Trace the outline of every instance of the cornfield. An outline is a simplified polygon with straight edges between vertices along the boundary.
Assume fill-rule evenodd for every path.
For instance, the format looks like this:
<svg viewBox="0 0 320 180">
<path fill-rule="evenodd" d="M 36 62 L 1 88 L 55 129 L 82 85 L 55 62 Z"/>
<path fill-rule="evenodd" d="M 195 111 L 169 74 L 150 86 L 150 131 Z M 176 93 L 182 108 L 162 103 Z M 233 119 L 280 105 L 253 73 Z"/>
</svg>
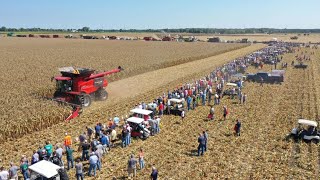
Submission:
<svg viewBox="0 0 320 180">
<path fill-rule="evenodd" d="M 0 114 L 0 140 L 10 140 L 32 132 L 41 130 L 63 121 L 70 112 L 70 109 L 66 107 L 60 107 L 53 103 L 41 98 L 53 95 L 55 83 L 50 81 L 51 77 L 59 74 L 58 68 L 64 66 L 71 66 L 92 68 L 101 71 L 115 68 L 121 65 L 126 70 L 107 78 L 112 81 L 117 80 L 150 71 L 171 66 L 211 56 L 244 47 L 244 45 L 226 45 L 201 43 L 189 44 L 149 42 L 107 41 L 93 41 L 77 40 L 55 39 L 50 40 L 38 39 L 31 39 L 7 38 L 1 40 L 0 49 L 0 69 L 4 72 L 0 78 L 2 86 L 0 92 L 2 96 L 0 100 L 1 105 Z"/>
</svg>

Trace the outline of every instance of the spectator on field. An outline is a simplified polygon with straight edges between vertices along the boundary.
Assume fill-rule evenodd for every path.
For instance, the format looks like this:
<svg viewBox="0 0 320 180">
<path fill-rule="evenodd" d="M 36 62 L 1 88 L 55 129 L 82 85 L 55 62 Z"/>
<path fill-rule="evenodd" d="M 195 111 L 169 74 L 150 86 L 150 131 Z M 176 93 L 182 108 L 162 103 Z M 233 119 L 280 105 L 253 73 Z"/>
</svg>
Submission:
<svg viewBox="0 0 320 180">
<path fill-rule="evenodd" d="M 157 169 L 153 166 L 152 167 L 152 171 L 150 177 L 151 180 L 157 180 L 158 178 L 158 173 Z"/>
<path fill-rule="evenodd" d="M 94 152 L 92 152 L 89 159 L 89 165 L 90 163 L 89 167 L 88 176 L 91 176 L 92 169 L 94 173 L 94 176 L 96 176 L 96 172 L 98 160 L 99 160 L 97 156 Z"/>
<path fill-rule="evenodd" d="M 198 156 L 200 156 L 200 151 L 202 156 L 204 154 L 204 150 L 205 140 L 204 136 L 200 133 L 198 139 L 198 144 L 199 142 L 198 147 Z"/>
<path fill-rule="evenodd" d="M 18 180 L 18 172 L 19 168 L 16 166 L 15 166 L 13 162 L 10 163 L 9 174 L 9 179 L 12 180 Z M 0 179 L 2 179 L 1 177 Z"/>
<path fill-rule="evenodd" d="M 191 107 L 192 99 L 189 95 L 187 98 L 187 110 L 190 111 Z"/>
<path fill-rule="evenodd" d="M 5 168 L 4 167 L 0 167 L 0 180 L 8 180 L 9 176 L 9 172 L 5 170 Z"/>
<path fill-rule="evenodd" d="M 99 138 L 100 134 L 102 128 L 101 123 L 97 123 L 95 127 L 95 137 L 96 139 Z"/>
<path fill-rule="evenodd" d="M 214 120 L 214 107 L 211 105 L 208 117 L 209 118 L 207 119 Z"/>
<path fill-rule="evenodd" d="M 86 139 L 84 143 L 82 146 L 82 155 L 81 160 L 84 161 L 85 161 L 89 159 L 89 153 L 90 145 Z"/>
<path fill-rule="evenodd" d="M 72 144 L 72 139 L 70 135 L 67 134 L 69 133 L 65 133 L 64 141 L 64 145 L 65 147 L 73 145 Z"/>
<path fill-rule="evenodd" d="M 94 130 L 92 128 L 88 127 L 86 127 L 88 140 L 90 143 Z"/>
<path fill-rule="evenodd" d="M 30 177 L 29 174 L 28 170 L 29 166 L 28 163 L 25 161 L 21 161 L 20 170 L 23 176 L 24 180 L 30 179 L 28 178 Z"/>
<path fill-rule="evenodd" d="M 72 169 L 74 166 L 74 161 L 73 154 L 74 150 L 69 146 L 67 146 L 66 149 L 67 166 L 67 170 L 71 169 L 70 168 L 70 164 Z"/>
<path fill-rule="evenodd" d="M 113 147 L 117 139 L 117 133 L 115 129 L 112 129 L 110 137 L 111 137 L 111 143 L 110 148 Z"/>
<path fill-rule="evenodd" d="M 115 125 L 118 126 L 120 122 L 120 119 L 118 115 L 116 115 L 113 120 Z"/>
<path fill-rule="evenodd" d="M 236 123 L 234 127 L 235 133 L 236 136 L 240 136 L 241 124 L 240 120 L 238 120 L 240 119 L 236 120 Z"/>
<path fill-rule="evenodd" d="M 62 165 L 62 161 L 58 156 L 57 154 L 54 150 L 52 157 L 51 159 L 50 157 L 50 161 L 54 164 L 61 167 L 64 165 Z"/>
<path fill-rule="evenodd" d="M 104 154 L 107 153 L 107 148 L 109 147 L 110 143 L 109 139 L 107 135 L 103 135 L 100 141 L 102 146 L 102 149 Z"/>
<path fill-rule="evenodd" d="M 100 172 L 102 164 L 102 160 L 103 150 L 101 148 L 97 148 L 95 152 L 94 151 L 95 154 L 98 158 L 97 164 L 97 168 Z"/>
<path fill-rule="evenodd" d="M 53 150 L 53 145 L 48 141 L 46 141 L 46 145 L 44 147 L 45 151 L 46 149 L 47 154 L 47 158 L 50 158 L 52 154 Z"/>
<path fill-rule="evenodd" d="M 55 151 L 60 160 L 62 160 L 63 150 L 64 149 L 62 149 L 60 144 L 57 144 L 56 146 L 56 150 Z"/>
<path fill-rule="evenodd" d="M 126 140 L 127 147 L 128 146 L 131 144 L 131 135 L 132 127 L 128 124 L 130 123 L 127 123 L 126 128 L 128 132 Z"/>
<path fill-rule="evenodd" d="M 75 166 L 76 170 L 76 174 L 77 180 L 81 180 L 79 179 L 83 180 L 84 179 L 83 172 L 83 165 L 80 161 L 80 159 L 77 159 L 76 162 L 77 162 Z"/>
<path fill-rule="evenodd" d="M 37 151 L 34 151 L 32 156 L 31 163 L 31 164 L 35 164 L 35 163 L 39 162 L 39 157 L 40 159 L 39 154 Z"/>
<path fill-rule="evenodd" d="M 140 170 L 142 170 L 145 166 L 144 157 L 144 153 L 142 148 L 140 148 L 139 156 L 139 160 Z"/>
<path fill-rule="evenodd" d="M 130 159 L 128 161 L 128 177 L 132 177 L 133 174 L 133 177 L 136 177 L 136 170 L 137 160 L 135 159 L 133 153 L 130 157 Z"/>
<path fill-rule="evenodd" d="M 128 145 L 127 142 L 128 131 L 126 127 L 126 125 L 124 125 L 122 129 L 122 134 L 121 132 L 122 138 L 122 147 L 126 147 Z"/>
<path fill-rule="evenodd" d="M 227 106 L 223 106 L 223 117 L 225 121 L 226 119 L 228 114 L 229 114 Z"/>
</svg>

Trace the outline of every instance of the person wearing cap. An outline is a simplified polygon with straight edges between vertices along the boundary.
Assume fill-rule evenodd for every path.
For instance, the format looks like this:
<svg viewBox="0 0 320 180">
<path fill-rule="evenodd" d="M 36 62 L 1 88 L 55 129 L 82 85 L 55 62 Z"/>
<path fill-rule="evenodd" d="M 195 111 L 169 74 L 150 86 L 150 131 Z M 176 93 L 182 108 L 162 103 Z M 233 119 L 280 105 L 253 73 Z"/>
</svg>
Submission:
<svg viewBox="0 0 320 180">
<path fill-rule="evenodd" d="M 8 180 L 9 174 L 9 172 L 5 170 L 6 169 L 2 166 L 1 168 L 0 166 L 0 180 Z"/>
<path fill-rule="evenodd" d="M 113 120 L 115 125 L 118 126 L 120 122 L 120 119 L 118 115 L 116 115 Z"/>
<path fill-rule="evenodd" d="M 100 134 L 102 128 L 101 123 L 97 123 L 95 127 L 95 138 L 99 138 Z"/>
<path fill-rule="evenodd" d="M 89 164 L 88 176 L 91 176 L 91 172 L 93 169 L 94 175 L 95 176 L 96 176 L 96 172 L 98 160 L 99 160 L 97 156 L 94 152 L 92 152 L 89 159 L 89 162 L 90 166 Z"/>
<path fill-rule="evenodd" d="M 152 171 L 150 177 L 151 180 L 157 180 L 158 178 L 158 173 L 157 169 L 153 166 L 152 167 Z"/>
<path fill-rule="evenodd" d="M 200 133 L 198 139 L 198 144 L 199 142 L 198 149 L 198 156 L 200 156 L 200 151 L 202 156 L 204 153 L 205 140 L 204 136 Z"/>
<path fill-rule="evenodd" d="M 18 172 L 19 168 L 16 166 L 15 166 L 13 162 L 10 162 L 9 175 L 9 179 L 11 180 L 15 179 L 13 180 L 18 180 Z"/>
<path fill-rule="evenodd" d="M 110 138 L 111 136 L 111 143 L 110 147 L 113 147 L 116 141 L 117 137 L 117 133 L 115 129 L 112 129 L 111 134 Z"/>
<path fill-rule="evenodd" d="M 136 170 L 137 160 L 135 159 L 133 153 L 132 155 L 131 153 L 130 158 L 128 161 L 128 177 L 132 177 L 132 174 L 134 178 L 136 175 Z"/>
<path fill-rule="evenodd" d="M 90 145 L 86 139 L 82 145 L 82 153 L 81 160 L 88 160 L 89 158 L 89 153 Z"/>
<path fill-rule="evenodd" d="M 73 145 L 72 144 L 72 140 L 70 135 L 67 134 L 69 133 L 65 133 L 64 142 L 65 147 Z"/>
</svg>

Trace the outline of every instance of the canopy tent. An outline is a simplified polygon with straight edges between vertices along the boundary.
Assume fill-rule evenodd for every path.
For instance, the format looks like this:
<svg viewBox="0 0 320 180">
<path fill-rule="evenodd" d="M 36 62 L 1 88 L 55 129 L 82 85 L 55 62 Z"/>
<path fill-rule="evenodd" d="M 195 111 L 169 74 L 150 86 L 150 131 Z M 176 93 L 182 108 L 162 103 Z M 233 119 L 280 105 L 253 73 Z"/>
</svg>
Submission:
<svg viewBox="0 0 320 180">
<path fill-rule="evenodd" d="M 306 125 L 310 126 L 317 127 L 317 122 L 309 120 L 303 119 L 299 119 L 298 122 L 300 124 Z"/>
</svg>

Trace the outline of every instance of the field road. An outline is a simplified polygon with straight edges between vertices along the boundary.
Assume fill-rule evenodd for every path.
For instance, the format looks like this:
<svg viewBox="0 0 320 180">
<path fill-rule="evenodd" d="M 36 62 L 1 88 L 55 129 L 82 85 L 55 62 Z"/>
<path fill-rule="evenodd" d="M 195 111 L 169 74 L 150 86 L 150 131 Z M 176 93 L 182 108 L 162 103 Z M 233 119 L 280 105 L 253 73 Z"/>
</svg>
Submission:
<svg viewBox="0 0 320 180">
<path fill-rule="evenodd" d="M 249 53 L 262 48 L 265 45 L 255 44 L 244 48 L 203 59 L 171 67 L 149 72 L 135 76 L 111 83 L 107 88 L 107 90 L 109 93 L 109 99 L 105 102 L 98 103 L 94 103 L 85 113 L 89 113 L 97 110 L 95 109 L 102 106 L 104 107 L 116 103 L 123 101 L 123 98 L 127 98 L 136 96 L 161 87 L 166 84 L 173 82 L 179 79 L 202 71 L 208 71 L 212 70 L 216 67 L 238 57 L 241 57 Z"/>
<path fill-rule="evenodd" d="M 37 149 L 39 145 L 43 146 L 44 141 L 48 140 L 53 144 L 63 141 L 64 133 L 67 132 L 74 138 L 84 131 L 84 127 L 87 125 L 93 126 L 98 121 L 105 123 L 108 117 L 116 114 L 123 115 L 124 112 L 128 113 L 132 106 L 137 103 L 143 101 L 149 102 L 166 90 L 171 89 L 185 82 L 188 82 L 206 75 L 217 67 L 238 57 L 244 56 L 256 50 L 263 48 L 266 45 L 256 44 L 244 48 L 222 54 L 180 65 L 150 72 L 113 82 L 106 88 L 109 93 L 109 98 L 107 101 L 99 102 L 94 102 L 90 108 L 84 110 L 84 113 L 78 118 L 68 123 L 62 122 L 40 131 L 25 135 L 17 139 L 8 140 L 8 141 L 0 144 L 0 159 L 4 162 L 8 162 L 11 160 L 18 161 L 22 154 L 31 155 L 33 150 Z"/>
</svg>

